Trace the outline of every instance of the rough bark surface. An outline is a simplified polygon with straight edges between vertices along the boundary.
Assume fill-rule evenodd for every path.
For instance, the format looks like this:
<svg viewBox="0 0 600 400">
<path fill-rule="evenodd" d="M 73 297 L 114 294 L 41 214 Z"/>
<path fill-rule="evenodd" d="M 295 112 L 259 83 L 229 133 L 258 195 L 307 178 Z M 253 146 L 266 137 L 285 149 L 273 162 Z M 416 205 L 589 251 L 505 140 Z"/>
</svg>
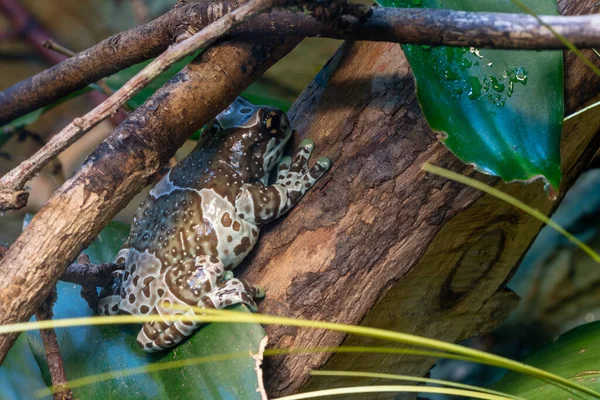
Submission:
<svg viewBox="0 0 600 400">
<path fill-rule="evenodd" d="M 459 162 L 435 137 L 423 116 L 415 96 L 414 80 L 399 45 L 361 42 L 345 44 L 297 101 L 290 113 L 295 127 L 303 134 L 315 140 L 317 155 L 327 155 L 333 159 L 333 168 L 284 220 L 264 233 L 243 277 L 266 288 L 267 296 L 261 305 L 261 312 L 271 314 L 366 325 L 428 336 L 454 342 L 489 331 L 515 307 L 518 298 L 504 286 L 542 225 L 538 221 L 504 203 L 466 187 L 420 171 L 420 165 L 428 162 L 476 177 L 550 214 L 557 203 L 548 200 L 539 182 L 531 185 L 506 185 L 491 177 L 479 174 Z M 286 356 L 267 360 L 267 384 L 271 397 L 298 391 L 308 380 L 308 370 L 326 365 L 328 369 L 377 371 L 423 375 L 435 360 L 394 355 L 313 355 L 307 356 Z M 600 117 L 589 113 L 565 125 L 562 141 L 563 181 L 560 192 L 564 193 L 593 157 L 600 144 Z M 381 345 L 380 341 L 317 330 L 268 326 L 271 347 L 301 347 L 349 345 Z M 599 79 L 577 65 L 578 61 L 568 56 L 566 75 L 579 74 L 578 79 L 567 79 L 566 98 L 571 112 L 598 94 Z M 319 377 L 311 380 L 304 389 L 330 388 L 349 383 L 340 379 Z M 598 7 L 590 0 L 577 3 L 579 12 L 596 12 Z M 574 86 L 574 82 L 589 82 L 586 87 Z M 569 3 L 564 2 L 567 12 L 574 12 Z"/>
<path fill-rule="evenodd" d="M 111 218 L 122 208 L 145 186 L 164 163 L 169 160 L 186 139 L 228 105 L 261 73 L 293 48 L 298 42 L 279 40 L 275 42 L 226 42 L 210 48 L 153 95 L 111 134 L 89 157 L 73 176 L 62 186 L 36 215 L 20 236 L 11 246 L 0 263 L 0 324 L 27 321 L 48 294 L 71 261 L 92 241 Z M 0 361 L 1 363 L 17 335 L 0 335 Z"/>
</svg>

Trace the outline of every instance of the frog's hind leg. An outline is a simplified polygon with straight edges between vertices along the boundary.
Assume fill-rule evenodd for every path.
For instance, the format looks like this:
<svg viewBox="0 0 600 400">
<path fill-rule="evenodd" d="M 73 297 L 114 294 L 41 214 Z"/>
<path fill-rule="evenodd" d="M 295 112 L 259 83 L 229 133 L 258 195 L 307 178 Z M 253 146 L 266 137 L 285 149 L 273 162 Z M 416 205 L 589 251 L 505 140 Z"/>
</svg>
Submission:
<svg viewBox="0 0 600 400">
<path fill-rule="evenodd" d="M 257 307 L 254 299 L 264 297 L 264 291 L 258 287 L 252 286 L 243 281 L 234 278 L 223 281 L 213 290 L 207 293 L 199 299 L 196 310 L 191 308 L 186 311 L 181 311 L 179 314 L 180 318 L 169 325 L 169 322 L 161 321 L 154 321 L 151 323 L 145 324 L 138 338 L 138 343 L 151 336 L 155 336 L 153 340 L 144 344 L 144 350 L 150 352 L 163 350 L 167 348 L 175 346 L 197 330 L 201 323 L 193 320 L 203 313 L 197 308 L 224 308 L 230 305 L 242 303 L 247 305 L 252 311 L 256 311 Z"/>
<path fill-rule="evenodd" d="M 145 323 L 137 338 L 138 343 L 145 351 L 150 352 L 160 351 L 176 345 L 197 330 L 198 324 L 189 320 L 194 314 L 191 307 L 197 306 L 204 295 L 217 288 L 219 283 L 226 277 L 231 276 L 231 272 L 226 272 L 223 263 L 215 256 L 199 256 L 172 267 L 162 276 L 149 283 L 149 292 L 158 294 L 158 299 L 150 310 L 146 309 L 142 311 L 145 315 L 156 314 L 156 319 L 151 322 Z"/>
</svg>

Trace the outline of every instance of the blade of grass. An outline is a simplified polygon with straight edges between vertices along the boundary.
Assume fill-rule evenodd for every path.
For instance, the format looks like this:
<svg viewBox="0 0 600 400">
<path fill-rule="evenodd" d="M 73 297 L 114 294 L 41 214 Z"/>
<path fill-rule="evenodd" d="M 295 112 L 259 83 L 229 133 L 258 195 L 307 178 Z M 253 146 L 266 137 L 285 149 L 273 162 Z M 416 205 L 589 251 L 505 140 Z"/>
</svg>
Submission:
<svg viewBox="0 0 600 400">
<path fill-rule="evenodd" d="M 369 378 L 386 379 L 419 382 L 442 385 L 468 390 L 500 396 L 516 400 L 525 400 L 524 398 L 477 386 L 458 383 L 450 381 L 404 375 L 381 373 L 354 371 L 321 370 L 320 370 L 313 370 L 309 373 L 313 376 L 325 376 L 348 377 Z"/>
<path fill-rule="evenodd" d="M 566 117 L 565 117 L 563 121 L 566 121 L 579 115 L 589 110 L 599 106 L 600 105 L 600 101 L 597 102 L 592 104 L 578 111 L 573 113 Z"/>
<path fill-rule="evenodd" d="M 377 393 L 394 393 L 398 392 L 413 393 L 433 393 L 459 396 L 477 399 L 496 400 L 511 400 L 507 397 L 494 395 L 473 391 L 457 389 L 444 388 L 420 386 L 398 385 L 382 385 L 380 386 L 363 386 L 329 389 L 303 393 L 278 398 L 274 400 L 296 400 L 316 398 L 327 396 L 336 396 L 354 394 Z"/>
<path fill-rule="evenodd" d="M 600 59 L 600 53 L 597 49 L 593 48 L 592 50 Z"/>
<path fill-rule="evenodd" d="M 560 233 L 590 256 L 595 261 L 600 263 L 600 255 L 588 246 L 538 210 L 529 206 L 517 199 L 499 190 L 474 179 L 465 176 L 427 163 L 421 167 L 425 171 L 458 182 L 482 191 L 503 201 L 517 208 L 534 217 L 554 229 Z"/>
<path fill-rule="evenodd" d="M 156 362 L 144 367 L 136 367 L 92 375 L 77 379 L 70 380 L 68 384 L 71 389 L 129 376 L 141 374 L 147 374 L 156 372 L 212 362 L 224 361 L 243 358 L 250 357 L 250 354 L 246 352 L 238 352 L 202 357 L 198 357 L 182 360 L 163 362 Z M 264 350 L 263 356 L 269 356 L 295 354 L 334 353 L 384 354 L 406 354 L 425 357 L 454 359 L 477 363 L 475 359 L 449 353 L 404 348 L 382 347 L 342 346 L 336 347 L 292 348 L 270 349 Z M 39 391 L 35 394 L 39 397 L 43 397 L 54 393 L 55 389 L 53 386 Z"/>
<path fill-rule="evenodd" d="M 404 333 L 389 331 L 381 329 L 319 321 L 314 321 L 257 314 L 250 314 L 227 310 L 206 309 L 194 308 L 198 315 L 183 319 L 198 322 L 204 323 L 213 322 L 246 323 L 259 323 L 267 325 L 283 325 L 331 330 L 355 335 L 364 336 L 446 351 L 477 359 L 480 363 L 508 369 L 535 377 L 554 384 L 574 394 L 578 391 L 600 399 L 600 393 L 564 378 L 540 369 L 509 359 L 462 346 L 437 340 Z M 130 315 L 119 315 L 64 319 L 30 322 L 0 326 L 0 334 L 51 328 L 58 328 L 67 326 L 100 325 L 151 322 L 159 316 L 153 315 L 136 316 Z M 177 315 L 160 315 L 161 320 L 174 322 L 183 318 Z"/>
<path fill-rule="evenodd" d="M 545 27 L 570 50 L 589 68 L 598 76 L 600 77 L 600 69 L 594 65 L 592 61 L 588 58 L 575 46 L 568 40 L 563 36 L 554 30 L 551 26 L 547 24 L 535 13 L 526 5 L 520 0 L 511 0 L 514 4 L 526 13 L 534 17 L 539 23 Z"/>
</svg>

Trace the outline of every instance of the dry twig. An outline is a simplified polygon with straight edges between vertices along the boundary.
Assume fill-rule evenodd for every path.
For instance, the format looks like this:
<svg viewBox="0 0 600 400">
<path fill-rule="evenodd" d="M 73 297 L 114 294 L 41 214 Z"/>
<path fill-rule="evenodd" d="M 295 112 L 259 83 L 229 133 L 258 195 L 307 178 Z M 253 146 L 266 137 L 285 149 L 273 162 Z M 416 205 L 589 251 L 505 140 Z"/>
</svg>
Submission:
<svg viewBox="0 0 600 400">
<path fill-rule="evenodd" d="M 73 400 L 72 390 L 68 387 L 68 383 L 64 367 L 64 363 L 61 355 L 55 329 L 40 330 L 40 334 L 44 347 L 50 375 L 51 376 L 52 386 L 56 388 L 54 395 L 54 400 Z M 52 319 L 53 315 L 52 308 L 57 298 L 57 293 L 55 286 L 48 298 L 42 304 L 36 313 L 36 319 L 39 321 Z"/>
<path fill-rule="evenodd" d="M 60 280 L 67 282 L 78 284 L 82 287 L 81 294 L 82 298 L 85 299 L 91 309 L 96 310 L 98 301 L 97 287 L 103 287 L 110 283 L 113 276 L 113 272 L 122 268 L 120 265 L 112 263 L 96 264 L 92 264 L 87 255 L 81 254 L 78 258 L 76 263 L 71 264 L 64 272 L 61 276 Z"/>
<path fill-rule="evenodd" d="M 40 330 L 40 335 L 44 346 L 49 372 L 51 377 L 52 385 L 58 388 L 54 395 L 55 400 L 69 400 L 73 399 L 71 390 L 66 386 L 67 380 L 61 353 L 59 349 L 56 333 L 54 329 Z M 37 320 L 47 320 L 53 318 L 53 313 L 52 309 L 57 297 L 56 286 L 43 302 L 35 314 Z M 0 243 L 0 260 L 3 258 L 8 248 L 4 245 Z"/>
</svg>

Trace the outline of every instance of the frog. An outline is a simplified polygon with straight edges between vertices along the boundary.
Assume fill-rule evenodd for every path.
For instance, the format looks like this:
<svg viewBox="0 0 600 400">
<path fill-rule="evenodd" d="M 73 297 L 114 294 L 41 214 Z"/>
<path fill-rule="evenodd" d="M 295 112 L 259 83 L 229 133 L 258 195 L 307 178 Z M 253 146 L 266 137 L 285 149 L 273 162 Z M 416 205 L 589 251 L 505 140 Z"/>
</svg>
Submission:
<svg viewBox="0 0 600 400">
<path fill-rule="evenodd" d="M 128 238 L 114 261 L 123 268 L 116 271 L 110 284 L 100 290 L 97 312 L 101 315 L 131 314 L 157 317 L 141 327 L 136 342 L 146 353 L 158 352 L 174 347 L 193 334 L 202 325 L 193 320 L 201 309 L 215 308 L 220 309 L 236 304 L 245 304 L 252 312 L 257 310 L 257 300 L 265 296 L 264 289 L 234 277 L 232 270 L 242 262 L 256 244 L 262 227 L 287 213 L 324 174 L 332 166 L 329 158 L 321 157 L 309 168 L 309 161 L 315 146 L 313 141 L 306 139 L 301 142 L 293 159 L 282 154 L 294 131 L 286 113 L 272 106 L 256 106 L 240 96 L 206 126 L 194 150 L 164 175 L 137 208 Z"/>
</svg>

